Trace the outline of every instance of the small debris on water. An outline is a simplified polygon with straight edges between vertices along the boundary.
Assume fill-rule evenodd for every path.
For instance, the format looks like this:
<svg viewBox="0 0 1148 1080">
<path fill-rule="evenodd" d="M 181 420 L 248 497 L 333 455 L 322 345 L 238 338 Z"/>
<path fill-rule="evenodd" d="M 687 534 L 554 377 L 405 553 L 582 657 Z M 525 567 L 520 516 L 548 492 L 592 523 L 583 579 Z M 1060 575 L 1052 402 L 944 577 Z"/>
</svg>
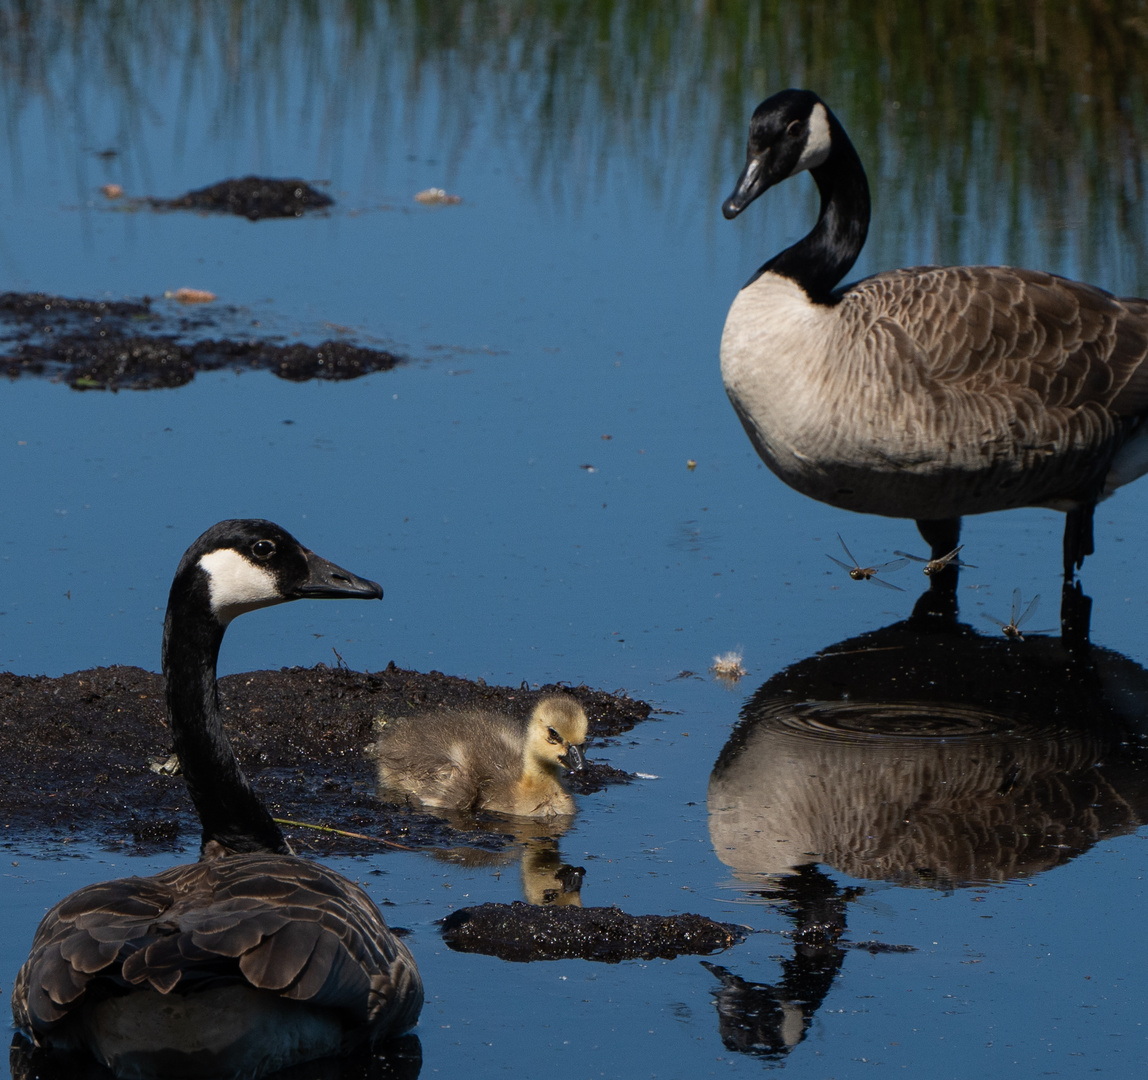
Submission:
<svg viewBox="0 0 1148 1080">
<path fill-rule="evenodd" d="M 100 189 L 101 193 L 108 199 L 113 200 L 121 198 L 124 194 L 124 190 L 121 185 L 114 183 L 110 183 L 103 185 Z"/>
<path fill-rule="evenodd" d="M 687 469 L 691 472 L 695 470 L 697 465 L 697 461 L 693 459 L 687 459 L 686 465 Z"/>
<path fill-rule="evenodd" d="M 588 472 L 592 473 L 597 471 L 596 466 L 589 464 L 581 464 L 580 468 Z"/>
<path fill-rule="evenodd" d="M 743 655 L 737 651 L 731 651 L 726 653 L 715 656 L 709 671 L 719 680 L 732 683 L 736 683 L 748 673 L 743 664 Z"/>
<path fill-rule="evenodd" d="M 164 293 L 165 298 L 175 300 L 182 303 L 189 304 L 210 303 L 217 299 L 216 294 L 206 290 L 182 287 L 173 291 L 169 290 Z"/>
<path fill-rule="evenodd" d="M 415 201 L 425 205 L 456 205 L 462 202 L 461 196 L 449 194 L 443 189 L 433 187 L 417 192 L 414 197 Z"/>
<path fill-rule="evenodd" d="M 148 757 L 148 764 L 149 770 L 159 775 L 176 777 L 183 774 L 181 764 L 177 754 L 173 753 L 167 757 L 159 756 Z"/>
</svg>

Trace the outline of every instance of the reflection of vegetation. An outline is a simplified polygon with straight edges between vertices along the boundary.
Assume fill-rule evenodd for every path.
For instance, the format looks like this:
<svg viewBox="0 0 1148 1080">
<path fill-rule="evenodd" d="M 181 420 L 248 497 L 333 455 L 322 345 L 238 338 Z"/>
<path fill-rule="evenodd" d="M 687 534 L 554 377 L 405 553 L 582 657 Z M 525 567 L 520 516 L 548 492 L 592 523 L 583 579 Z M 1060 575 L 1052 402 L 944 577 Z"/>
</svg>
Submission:
<svg viewBox="0 0 1148 1080">
<path fill-rule="evenodd" d="M 341 135 L 364 118 L 374 137 L 436 102 L 440 144 L 457 159 L 467 145 L 478 109 L 549 192 L 578 197 L 604 178 L 607 166 L 623 154 L 643 171 L 648 197 L 699 196 L 682 178 L 697 177 L 713 200 L 735 175 L 749 110 L 766 93 L 789 84 L 816 88 L 842 116 L 874 175 L 881 253 L 902 253 L 910 233 L 925 257 L 948 261 L 994 258 L 1070 265 L 1084 275 L 1148 291 L 1143 201 L 1148 140 L 1148 8 L 1141 2 L 1038 0 L 1002 5 L 933 0 L 874 5 L 853 0 L 763 0 L 542 2 L 538 0 L 404 0 L 316 4 L 298 0 L 157 4 L 134 0 L 0 0 L 0 95 L 11 141 L 20 113 L 38 99 L 63 127 L 112 87 L 121 149 L 129 152 L 151 115 L 154 81 L 170 73 L 180 87 L 184 110 L 173 126 L 177 142 L 186 137 L 193 105 L 208 111 L 212 132 L 244 130 L 255 139 L 272 124 L 315 130 L 336 159 Z M 1066 228 L 1082 250 L 1057 248 Z"/>
</svg>

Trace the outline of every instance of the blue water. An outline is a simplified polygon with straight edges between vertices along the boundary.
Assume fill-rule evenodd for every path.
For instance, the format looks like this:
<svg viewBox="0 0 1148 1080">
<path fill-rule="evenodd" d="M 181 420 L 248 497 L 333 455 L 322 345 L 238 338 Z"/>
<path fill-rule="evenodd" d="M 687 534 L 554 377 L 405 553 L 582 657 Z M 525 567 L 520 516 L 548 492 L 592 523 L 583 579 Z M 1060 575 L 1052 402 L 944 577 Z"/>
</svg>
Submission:
<svg viewBox="0 0 1148 1080">
<path fill-rule="evenodd" d="M 445 104 L 434 80 L 417 81 L 404 54 L 386 56 L 386 94 L 325 69 L 267 102 L 203 68 L 181 83 L 178 47 L 138 69 L 139 101 L 87 79 L 82 114 L 32 98 L 7 118 L 0 247 L 1 287 L 87 297 L 133 297 L 185 286 L 210 289 L 256 331 L 315 340 L 340 332 L 411 356 L 410 365 L 350 383 L 293 385 L 264 374 L 203 374 L 181 390 L 82 394 L 46 380 L 9 381 L 0 392 L 0 667 L 50 675 L 113 662 L 157 669 L 166 587 L 183 548 L 214 520 L 236 516 L 272 517 L 321 554 L 384 584 L 383 604 L 294 604 L 237 620 L 223 645 L 222 672 L 333 661 L 332 649 L 358 670 L 396 664 L 516 685 L 560 679 L 623 691 L 654 703 L 659 715 L 598 755 L 656 778 L 585 797 L 562 856 L 587 868 L 583 900 L 639 913 L 699 912 L 762 930 L 717 961 L 752 983 L 775 983 L 792 925 L 775 906 L 755 901 L 713 850 L 705 807 L 708 776 L 747 696 L 772 674 L 834 643 L 907 617 L 922 579 L 913 567 L 896 573 L 904 594 L 853 583 L 829 561 L 840 532 L 863 562 L 924 549 L 910 523 L 847 515 L 796 496 L 761 467 L 724 396 L 716 361 L 727 304 L 763 258 L 804 232 L 817 207 L 810 183 L 782 185 L 734 224 L 723 222 L 706 154 L 676 145 L 669 175 L 652 175 L 649 148 L 617 141 L 600 160 L 572 135 L 541 155 L 531 129 L 544 120 L 499 108 L 499 75 L 485 72 L 465 111 Z M 1142 830 L 1107 837 L 1064 866 L 1026 879 L 954 890 L 907 888 L 823 869 L 838 886 L 867 889 L 848 909 L 848 938 L 915 945 L 913 954 L 848 953 L 805 1038 L 783 1061 L 791 1077 L 1139 1074 L 1148 1056 L 1143 1016 L 1148 958 L 1138 924 L 1148 863 Z M 606 966 L 577 961 L 516 965 L 446 950 L 434 923 L 459 905 L 520 897 L 518 874 L 394 853 L 333 864 L 395 904 L 387 918 L 407 927 L 429 994 L 420 1028 L 426 1076 L 755 1076 L 769 1063 L 722 1045 L 711 991 L 718 983 L 694 958 Z M 1045 597 L 1032 626 L 1056 625 L 1061 515 L 1026 511 L 966 521 L 962 614 L 988 634 L 981 610 L 1006 618 L 1014 588 Z M 140 858 L 6 834 L 0 988 L 7 992 L 42 911 L 82 883 L 171 866 L 175 856 Z M 1148 486 L 1125 489 L 1097 514 L 1098 551 L 1083 575 L 1094 601 L 1093 640 L 1142 664 L 1148 656 L 1142 538 L 1148 530 Z M 327 180 L 338 205 L 327 215 L 283 222 L 126 210 L 97 192 L 114 179 L 132 195 L 169 195 L 249 171 Z M 872 244 L 855 272 L 937 259 L 991 261 L 1008 255 L 1000 238 L 951 250 L 931 230 L 906 225 L 895 187 L 877 201 Z M 1059 239 L 1029 233 L 1030 258 L 1070 275 L 1103 260 L 1082 222 L 1067 222 Z M 741 650 L 749 677 L 731 690 L 708 675 L 714 655 Z M 462 195 L 461 206 L 422 208 L 412 195 L 431 185 Z M 977 207 L 992 217 L 992 188 L 975 188 Z M 306 67 L 286 46 L 284 71 Z M 727 117 L 741 136 L 747 113 Z M 1122 292 L 1135 281 L 1098 280 Z"/>
</svg>

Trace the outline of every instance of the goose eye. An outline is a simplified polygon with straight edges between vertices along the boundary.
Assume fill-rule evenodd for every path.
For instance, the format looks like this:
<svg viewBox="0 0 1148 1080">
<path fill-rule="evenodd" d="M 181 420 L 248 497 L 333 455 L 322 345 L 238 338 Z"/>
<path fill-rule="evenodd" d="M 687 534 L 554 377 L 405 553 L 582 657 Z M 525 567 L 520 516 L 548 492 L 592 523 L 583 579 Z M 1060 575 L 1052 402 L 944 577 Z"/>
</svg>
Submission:
<svg viewBox="0 0 1148 1080">
<path fill-rule="evenodd" d="M 559 744 L 563 741 L 561 736 L 552 727 L 548 729 L 548 742 L 555 744 Z"/>
<path fill-rule="evenodd" d="M 802 122 L 795 119 L 789 123 L 786 129 L 786 134 L 792 138 L 800 133 L 802 126 Z"/>
<path fill-rule="evenodd" d="M 258 559 L 263 560 L 267 560 L 275 553 L 276 547 L 273 541 L 262 539 L 255 542 L 252 546 L 252 554 Z"/>
</svg>

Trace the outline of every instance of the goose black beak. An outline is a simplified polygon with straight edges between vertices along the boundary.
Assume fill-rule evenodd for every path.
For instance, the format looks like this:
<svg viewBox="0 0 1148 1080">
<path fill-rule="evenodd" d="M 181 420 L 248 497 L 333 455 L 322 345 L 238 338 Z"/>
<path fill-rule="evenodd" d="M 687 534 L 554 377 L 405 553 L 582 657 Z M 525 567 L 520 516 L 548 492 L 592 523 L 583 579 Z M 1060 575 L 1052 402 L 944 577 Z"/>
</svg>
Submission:
<svg viewBox="0 0 1148 1080">
<path fill-rule="evenodd" d="M 298 586 L 292 599 L 301 598 L 315 599 L 340 598 L 382 599 L 384 590 L 378 583 L 357 576 L 331 562 L 308 551 L 306 555 L 309 574 L 307 579 Z"/>
<path fill-rule="evenodd" d="M 567 747 L 567 749 L 561 759 L 570 771 L 582 771 L 585 767 L 585 758 L 579 746 L 572 744 Z"/>
<path fill-rule="evenodd" d="M 731 220 L 737 216 L 755 199 L 772 185 L 760 158 L 752 157 L 747 162 L 737 182 L 733 193 L 722 203 L 722 213 L 726 219 Z"/>
</svg>

